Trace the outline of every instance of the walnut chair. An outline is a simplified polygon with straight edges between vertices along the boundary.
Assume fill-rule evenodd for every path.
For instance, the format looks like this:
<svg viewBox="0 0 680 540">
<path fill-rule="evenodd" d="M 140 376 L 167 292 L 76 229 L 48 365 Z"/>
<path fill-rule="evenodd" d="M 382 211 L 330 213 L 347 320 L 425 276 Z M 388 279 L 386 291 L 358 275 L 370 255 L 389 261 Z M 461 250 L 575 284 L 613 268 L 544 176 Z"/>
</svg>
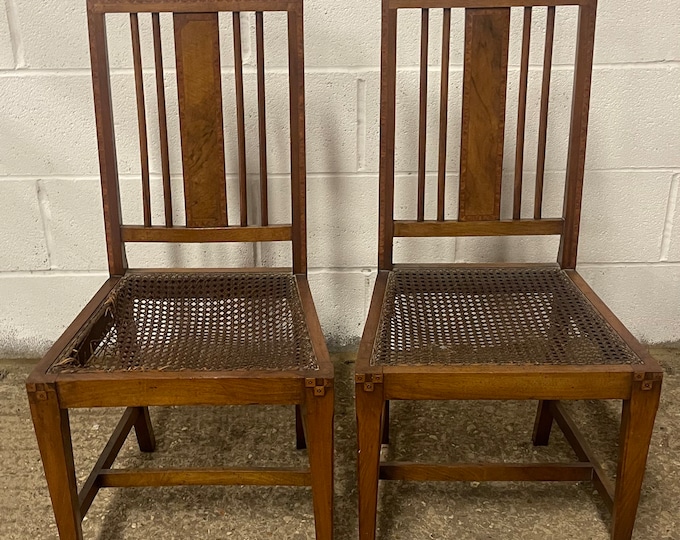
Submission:
<svg viewBox="0 0 680 540">
<path fill-rule="evenodd" d="M 88 0 L 87 8 L 102 191 L 110 277 L 26 380 L 34 425 L 60 537 L 65 540 L 82 539 L 81 522 L 100 488 L 120 487 L 207 485 L 270 485 L 311 486 L 317 539 L 332 539 L 334 375 L 308 284 L 306 245 L 303 14 L 303 0 Z M 120 469 L 111 466 L 133 426 L 141 451 L 152 452 L 155 444 L 148 406 L 214 406 L 252 404 L 295 405 L 298 448 L 308 446 L 309 468 L 262 467 L 258 468 Z M 123 224 L 105 21 L 114 13 L 129 14 L 139 132 L 144 225 Z M 291 223 L 269 224 L 265 107 L 264 20 L 276 10 L 286 22 L 289 72 Z M 282 242 L 292 244 L 292 268 L 129 269 L 126 260 L 126 242 Z M 228 221 L 218 11 L 232 11 L 235 85 L 238 158 L 238 224 Z M 127 407 L 87 480 L 78 492 L 69 424 L 69 408 Z M 248 202 L 245 153 L 244 81 L 240 30 L 241 10 L 255 11 L 260 194 Z M 155 81 L 163 187 L 164 224 L 152 224 L 149 161 L 139 20 L 147 16 L 153 34 Z M 167 20 L 174 32 L 185 213 L 185 225 L 173 224 L 166 99 L 161 34 Z M 246 211 L 260 204 L 258 224 Z"/>
<path fill-rule="evenodd" d="M 596 13 L 596 0 L 382 0 L 379 229 L 379 270 L 357 360 L 355 374 L 358 433 L 359 523 L 361 540 L 375 539 L 379 480 L 443 481 L 592 481 L 612 513 L 611 539 L 631 539 L 662 380 L 662 369 L 590 288 L 576 270 Z M 578 457 L 576 464 L 380 462 L 381 442 L 388 442 L 389 400 L 539 400 L 533 438 L 534 445 L 546 445 L 555 420 Z M 415 220 L 395 219 L 395 128 L 398 10 L 421 9 L 420 98 L 419 128 L 417 190 Z M 395 237 L 464 237 L 520 235 L 560 235 L 557 264 L 395 264 L 393 254 Z M 556 17 L 566 6 L 577 13 L 576 47 L 569 128 L 562 218 L 543 218 L 543 192 L 553 44 Z M 597 400 L 620 399 L 623 404 L 616 483 L 606 477 L 601 465 L 563 405 L 562 400 Z M 460 158 L 457 219 L 445 219 L 447 178 L 446 169 L 452 8 L 465 9 Z M 430 11 L 443 10 L 438 159 L 436 194 L 436 219 L 425 219 L 428 34 Z M 523 164 L 532 12 L 545 20 L 542 80 L 538 118 L 538 143 L 535 191 L 530 218 L 522 212 Z M 502 181 L 511 11 L 523 19 L 518 94 L 514 179 L 510 177 L 504 195 L 506 217 L 501 217 Z"/>
</svg>

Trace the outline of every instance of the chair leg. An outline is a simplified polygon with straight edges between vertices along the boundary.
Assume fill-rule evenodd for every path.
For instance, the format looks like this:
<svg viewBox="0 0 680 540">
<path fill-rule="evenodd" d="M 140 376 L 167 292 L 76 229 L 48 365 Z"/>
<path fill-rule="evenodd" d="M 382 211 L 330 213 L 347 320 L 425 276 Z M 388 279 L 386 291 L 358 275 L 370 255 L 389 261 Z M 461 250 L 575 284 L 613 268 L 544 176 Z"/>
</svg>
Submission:
<svg viewBox="0 0 680 540">
<path fill-rule="evenodd" d="M 55 388 L 47 385 L 29 385 L 28 394 L 33 422 L 47 482 L 59 535 L 62 540 L 83 540 L 82 530 L 69 421 L 68 411 L 60 408 Z"/>
<path fill-rule="evenodd" d="M 296 448 L 299 450 L 305 449 L 307 447 L 305 437 L 303 420 L 300 405 L 295 405 L 296 425 Z"/>
<path fill-rule="evenodd" d="M 389 400 L 385 400 L 383 421 L 382 422 L 382 444 L 389 445 L 390 416 L 390 404 Z"/>
<path fill-rule="evenodd" d="M 138 407 L 139 411 L 139 415 L 134 425 L 139 447 L 142 452 L 153 452 L 156 447 L 156 441 L 150 417 L 148 407 Z"/>
<path fill-rule="evenodd" d="M 356 388 L 356 404 L 358 443 L 358 488 L 359 510 L 359 540 L 374 540 L 376 535 L 376 527 L 379 475 L 382 418 L 385 410 L 383 395 L 382 384 L 372 384 L 372 390 L 365 389 L 364 383 L 357 383 Z"/>
<path fill-rule="evenodd" d="M 333 506 L 334 484 L 333 477 L 334 455 L 334 393 L 332 388 L 326 388 L 324 396 L 314 396 L 314 388 L 306 388 L 306 399 L 301 411 L 304 416 L 307 433 L 307 442 L 311 476 L 316 535 L 316 540 L 333 540 Z"/>
<path fill-rule="evenodd" d="M 636 381 L 633 388 L 631 399 L 623 402 L 619 451 L 619 458 L 612 519 L 611 540 L 630 540 L 633 531 L 653 428 L 660 397 L 661 381 Z"/>
<path fill-rule="evenodd" d="M 547 400 L 541 400 L 538 405 L 533 434 L 533 444 L 536 446 L 547 446 L 549 442 L 549 439 L 553 422 L 553 417 L 551 411 L 550 412 L 551 401 Z"/>
</svg>

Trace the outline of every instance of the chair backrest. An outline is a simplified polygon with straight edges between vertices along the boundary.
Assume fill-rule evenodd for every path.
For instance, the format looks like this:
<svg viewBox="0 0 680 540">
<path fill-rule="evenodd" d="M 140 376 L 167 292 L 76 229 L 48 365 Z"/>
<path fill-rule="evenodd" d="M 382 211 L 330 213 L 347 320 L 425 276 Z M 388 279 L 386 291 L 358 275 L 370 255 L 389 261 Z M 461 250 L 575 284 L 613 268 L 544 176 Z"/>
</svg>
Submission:
<svg viewBox="0 0 680 540">
<path fill-rule="evenodd" d="M 99 153 L 110 274 L 121 275 L 127 268 L 125 242 L 257 242 L 292 241 L 293 273 L 305 273 L 307 268 L 306 251 L 304 69 L 302 0 L 88 0 L 88 19 Z M 265 79 L 264 22 L 271 12 L 284 12 L 287 21 L 288 73 L 290 129 L 291 222 L 284 224 L 272 224 L 269 219 L 265 101 Z M 120 13 L 129 15 L 137 110 L 143 208 L 143 225 L 123 224 L 114 123 L 114 111 L 106 23 L 107 18 Z M 238 169 L 238 217 L 228 216 L 223 107 L 221 45 L 219 12 L 231 12 L 234 61 L 236 129 Z M 246 165 L 246 131 L 244 105 L 244 78 L 241 21 L 242 12 L 255 12 L 256 73 L 259 161 L 259 196 L 249 198 Z M 169 125 L 162 43 L 174 35 L 174 39 L 185 224 L 173 224 L 173 203 L 168 140 Z M 140 24 L 142 17 L 150 18 L 153 40 L 153 65 L 158 115 L 158 129 L 151 138 L 147 129 Z M 164 219 L 162 224 L 152 223 L 152 202 L 149 165 L 151 140 L 158 142 L 161 166 Z M 249 212 L 259 203 L 260 217 L 257 224 Z M 161 29 L 161 20 L 168 21 L 169 16 L 162 13 L 170 13 L 172 29 Z"/>
<path fill-rule="evenodd" d="M 532 235 L 561 235 L 558 262 L 565 268 L 575 268 L 580 216 L 597 0 L 384 0 L 382 6 L 379 269 L 391 269 L 393 265 L 393 246 L 395 237 L 439 237 Z M 421 9 L 420 89 L 418 127 L 417 211 L 411 220 L 395 220 L 395 112 L 397 97 L 397 29 L 398 11 L 409 9 Z M 542 216 L 549 101 L 556 13 L 567 6 L 577 13 L 573 86 L 566 166 L 565 192 L 562 218 L 546 219 Z M 532 15 L 538 6 L 545 12 L 544 45 L 538 128 L 538 143 L 533 211 L 530 217 L 522 216 L 522 200 L 530 47 L 532 31 Z M 447 181 L 454 175 L 446 174 L 452 9 L 464 12 L 464 41 L 457 219 L 448 219 L 445 214 Z M 442 30 L 439 113 L 439 131 L 436 192 L 436 219 L 425 220 L 428 52 L 430 11 L 442 10 Z M 522 19 L 521 59 L 519 69 L 514 175 L 511 189 L 504 190 L 512 199 L 512 217 L 501 220 L 501 203 L 508 89 L 508 59 L 511 29 L 511 7 Z"/>
</svg>

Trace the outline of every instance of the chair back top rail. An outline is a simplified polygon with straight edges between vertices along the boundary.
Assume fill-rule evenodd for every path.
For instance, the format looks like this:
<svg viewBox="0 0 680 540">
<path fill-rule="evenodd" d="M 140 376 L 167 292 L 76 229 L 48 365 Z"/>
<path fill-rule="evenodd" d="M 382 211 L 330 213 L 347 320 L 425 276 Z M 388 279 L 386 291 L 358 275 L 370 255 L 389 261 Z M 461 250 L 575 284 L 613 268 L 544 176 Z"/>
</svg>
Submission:
<svg viewBox="0 0 680 540">
<path fill-rule="evenodd" d="M 305 274 L 307 266 L 305 208 L 306 173 L 304 121 L 304 64 L 302 0 L 88 0 L 88 22 L 108 258 L 111 275 L 121 275 L 127 268 L 124 243 L 129 242 L 251 242 L 292 241 L 293 272 Z M 267 164 L 265 40 L 267 14 L 263 12 L 283 12 L 287 27 L 290 151 L 290 223 L 271 223 Z M 139 147 L 142 213 L 136 223 L 124 223 L 121 208 L 121 192 L 114 126 L 118 109 L 114 110 L 106 24 L 109 15 L 129 13 Z M 259 171 L 248 171 L 246 157 L 246 114 L 244 102 L 244 62 L 241 29 L 243 11 L 254 11 L 256 26 L 256 86 Z M 178 112 L 184 223 L 179 223 L 173 205 L 173 190 L 168 112 L 175 109 L 168 105 L 168 98 L 176 98 Z M 224 60 L 225 25 L 220 23 L 220 12 L 230 12 L 229 30 L 233 39 L 233 70 L 236 130 L 225 133 L 226 95 Z M 237 196 L 228 200 L 227 164 L 233 158 L 225 152 L 225 144 L 236 139 Z M 140 39 L 140 26 L 148 18 L 151 30 L 153 65 L 143 65 L 144 40 Z M 151 178 L 150 153 L 158 151 L 163 193 L 154 193 Z M 150 87 L 143 75 L 149 69 L 153 69 L 157 124 L 148 108 L 145 93 Z M 174 65 L 163 65 L 163 37 L 174 40 Z M 154 195 L 162 195 L 164 217 L 160 219 L 152 213 Z M 168 74 L 176 78 L 176 97 L 169 94 Z M 248 172 L 259 175 L 258 186 L 248 186 Z M 149 126 L 157 126 L 156 136 L 150 135 Z M 162 21 L 171 23 L 170 29 L 163 25 Z"/>
<path fill-rule="evenodd" d="M 379 268 L 389 270 L 393 265 L 393 243 L 395 237 L 542 235 L 560 235 L 559 264 L 566 268 L 575 268 L 579 227 L 593 52 L 596 6 L 596 0 L 383 0 L 382 5 Z M 395 219 L 395 165 L 397 94 L 398 11 L 404 9 L 420 9 L 420 43 L 417 163 L 417 197 L 413 219 Z M 578 10 L 570 124 L 565 169 L 565 191 L 562 217 L 543 217 L 551 81 L 556 20 L 563 5 Z M 441 47 L 436 184 L 436 219 L 427 219 L 427 104 L 429 35 L 432 31 L 431 14 L 442 9 Z M 527 102 L 532 34 L 532 16 L 546 18 L 539 44 L 543 54 L 540 79 L 535 170 L 532 211 L 523 216 L 522 195 L 526 180 L 525 161 L 527 122 Z M 457 8 L 464 9 L 462 89 L 460 122 L 451 117 L 451 12 Z M 457 193 L 457 217 L 446 216 L 446 199 L 452 174 L 447 169 L 447 140 L 451 124 L 460 125 L 460 152 Z M 504 191 L 504 154 L 507 150 L 506 120 L 509 100 L 516 100 L 516 129 L 512 188 Z M 511 42 L 511 11 L 512 7 L 523 8 L 516 13 L 522 18 L 521 33 L 518 40 L 520 55 L 517 91 L 509 93 L 509 51 Z M 507 206 L 510 217 L 503 217 L 501 209 Z M 509 205 L 503 205 L 501 201 L 510 196 Z"/>
</svg>

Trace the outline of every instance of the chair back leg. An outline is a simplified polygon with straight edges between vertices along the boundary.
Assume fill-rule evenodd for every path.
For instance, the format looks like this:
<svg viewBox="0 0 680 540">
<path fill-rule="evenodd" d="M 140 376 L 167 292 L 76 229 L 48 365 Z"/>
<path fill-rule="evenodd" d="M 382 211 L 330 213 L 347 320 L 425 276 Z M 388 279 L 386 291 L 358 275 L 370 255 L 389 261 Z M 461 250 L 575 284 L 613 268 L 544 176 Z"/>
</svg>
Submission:
<svg viewBox="0 0 680 540">
<path fill-rule="evenodd" d="M 547 400 L 540 400 L 538 406 L 532 439 L 535 446 L 547 446 L 549 442 L 549 439 L 553 422 L 553 416 L 550 409 L 551 405 L 551 401 Z"/>
<path fill-rule="evenodd" d="M 134 426 L 140 450 L 144 452 L 153 452 L 156 447 L 156 441 L 150 417 L 148 407 L 139 407 L 139 414 Z"/>
</svg>

